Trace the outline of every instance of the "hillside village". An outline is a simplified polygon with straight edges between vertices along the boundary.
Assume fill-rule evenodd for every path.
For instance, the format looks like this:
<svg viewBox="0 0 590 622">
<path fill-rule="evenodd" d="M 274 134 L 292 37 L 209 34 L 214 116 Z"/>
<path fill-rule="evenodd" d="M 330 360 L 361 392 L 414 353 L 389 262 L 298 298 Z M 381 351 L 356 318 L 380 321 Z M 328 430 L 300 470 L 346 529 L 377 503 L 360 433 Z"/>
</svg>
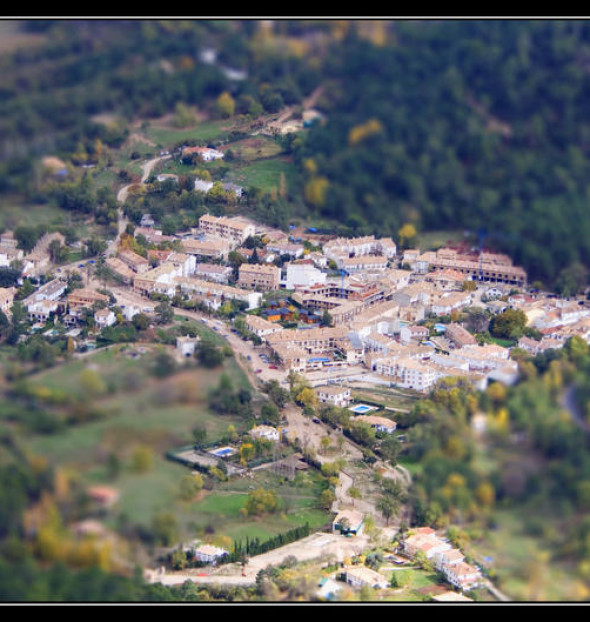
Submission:
<svg viewBox="0 0 590 622">
<path fill-rule="evenodd" d="M 398 255 L 393 239 L 377 239 L 373 236 L 346 239 L 317 236 L 310 232 L 287 234 L 239 217 L 217 217 L 206 214 L 199 219 L 199 227 L 180 235 L 164 236 L 156 226 L 135 227 L 134 235 L 156 245 L 166 243 L 168 249 L 148 250 L 145 257 L 128 248 L 119 248 L 106 257 L 69 267 L 54 266 L 47 251 L 48 240 L 43 240 L 26 256 L 8 231 L 0 236 L 0 260 L 5 267 L 15 260 L 22 262 L 22 277 L 36 277 L 47 282 L 21 300 L 36 331 L 52 317 L 54 329 L 62 325 L 75 340 L 85 323 L 88 309 L 93 309 L 96 330 L 112 326 L 118 321 L 131 321 L 136 313 L 154 314 L 154 300 L 189 302 L 216 313 L 228 300 L 236 304 L 250 334 L 257 337 L 284 376 L 291 371 L 309 375 L 316 386 L 319 378 L 330 378 L 330 384 L 361 373 L 367 381 L 428 393 L 442 377 L 459 376 L 484 389 L 492 380 L 512 384 L 518 377 L 518 364 L 511 356 L 511 348 L 495 343 L 482 343 L 456 319 L 473 306 L 496 315 L 512 308 L 523 312 L 536 337 L 522 336 L 515 346 L 531 354 L 562 346 L 569 337 L 577 335 L 587 341 L 590 337 L 590 310 L 584 300 L 568 300 L 526 289 L 526 274 L 503 255 L 446 248 L 424 253 L 412 248 Z M 136 304 L 126 305 L 109 298 L 98 279 L 89 280 L 89 269 L 101 262 L 119 282 L 119 290 L 135 296 Z M 15 287 L 0 289 L 1 309 L 9 315 L 16 291 Z M 68 274 L 80 274 L 77 289 L 68 288 Z M 260 248 L 243 246 L 256 239 Z M 229 256 L 239 257 L 239 265 L 229 262 Z"/>
<path fill-rule="evenodd" d="M 527 288 L 526 274 L 503 255 L 462 248 L 446 248 L 425 252 L 412 248 L 399 252 L 392 238 L 359 237 L 346 239 L 294 228 L 288 233 L 265 226 L 243 217 L 220 217 L 204 214 L 197 229 L 166 237 L 148 214 L 133 231 L 133 239 L 147 250 L 143 255 L 130 248 L 131 233 L 121 235 L 102 257 L 68 266 L 52 264 L 48 249 L 51 239 L 43 239 L 29 255 L 19 250 L 10 231 L 0 235 L 0 257 L 5 267 L 21 261 L 23 278 L 44 283 L 19 301 L 17 287 L 0 289 L 1 308 L 10 320 L 15 301 L 23 305 L 29 320 L 29 334 L 67 334 L 79 353 L 94 348 L 103 331 L 133 322 L 139 314 L 153 321 L 161 304 L 171 304 L 180 312 L 188 310 L 225 337 L 238 336 L 245 349 L 237 350 L 243 363 L 260 382 L 275 380 L 286 387 L 296 374 L 306 379 L 321 404 L 349 409 L 355 419 L 388 436 L 396 432 L 395 413 L 353 402 L 350 383 L 361 379 L 364 386 L 392 387 L 425 396 L 444 378 L 460 378 L 483 390 L 493 381 L 509 385 L 517 381 L 520 369 L 512 351 L 533 354 L 561 347 L 574 334 L 590 342 L 590 311 L 585 300 L 568 300 Z M 451 599 L 461 599 L 461 593 L 486 583 L 479 567 L 466 561 L 463 553 L 428 527 L 410 530 L 391 553 L 404 560 L 420 559 L 434 567 L 457 592 L 451 592 Z M 510 346 L 482 340 L 460 320 L 472 308 L 483 309 L 493 317 L 511 309 L 524 312 L 530 336 L 523 336 Z M 337 574 L 352 588 L 387 589 L 390 580 L 368 568 L 352 566 Z M 358 536 L 363 531 L 364 513 L 334 504 L 333 534 Z M 227 551 L 197 543 L 192 554 L 204 564 L 218 564 Z M 276 442 L 288 431 L 262 424 L 250 430 L 250 437 Z M 180 357 L 193 356 L 200 340 L 181 336 L 175 345 Z M 148 574 L 151 581 L 165 581 L 166 575 Z M 307 464 L 290 461 L 291 472 Z M 171 582 L 187 579 L 180 575 Z"/>
</svg>

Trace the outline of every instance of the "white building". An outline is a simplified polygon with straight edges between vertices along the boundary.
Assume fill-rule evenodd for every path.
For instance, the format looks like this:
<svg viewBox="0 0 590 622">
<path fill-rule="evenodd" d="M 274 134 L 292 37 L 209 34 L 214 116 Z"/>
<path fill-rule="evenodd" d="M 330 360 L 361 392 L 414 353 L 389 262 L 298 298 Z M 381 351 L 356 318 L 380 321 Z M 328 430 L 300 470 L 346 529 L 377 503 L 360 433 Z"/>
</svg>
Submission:
<svg viewBox="0 0 590 622">
<path fill-rule="evenodd" d="M 395 432 L 397 426 L 396 422 L 385 417 L 381 417 L 376 415 L 359 415 L 354 418 L 354 422 L 358 422 L 365 423 L 377 431 L 389 434 Z"/>
<path fill-rule="evenodd" d="M 311 260 L 305 260 L 298 262 L 292 262 L 287 265 L 286 276 L 286 289 L 293 290 L 299 287 L 309 287 L 318 284 L 325 284 L 327 279 L 327 274 L 316 268 Z"/>
<path fill-rule="evenodd" d="M 476 588 L 481 579 L 481 573 L 479 569 L 474 566 L 461 561 L 459 564 L 443 565 L 441 570 L 447 581 L 460 590 L 466 590 Z"/>
<path fill-rule="evenodd" d="M 365 566 L 360 566 L 349 568 L 345 571 L 345 578 L 346 582 L 353 587 L 360 588 L 367 586 L 376 589 L 383 589 L 389 587 L 389 580 L 383 575 Z"/>
<path fill-rule="evenodd" d="M 253 428 L 249 431 L 249 435 L 254 439 L 262 439 L 269 440 L 277 443 L 280 439 L 279 431 L 275 428 L 271 426 L 265 425 L 260 425 Z"/>
<path fill-rule="evenodd" d="M 103 328 L 111 326 L 116 323 L 116 317 L 113 311 L 107 308 L 97 310 L 94 314 L 94 319 L 96 324 L 99 328 Z"/>
<path fill-rule="evenodd" d="M 203 544 L 193 549 L 194 553 L 194 558 L 198 561 L 206 563 L 215 563 L 219 560 L 228 555 L 228 552 L 223 549 L 222 548 L 207 544 Z"/>
<path fill-rule="evenodd" d="M 189 357 L 195 354 L 196 345 L 200 342 L 200 337 L 178 336 L 176 342 L 176 349 L 182 356 Z"/>
<path fill-rule="evenodd" d="M 429 335 L 429 330 L 426 326 L 412 325 L 406 325 L 401 328 L 400 333 L 400 338 L 401 342 L 405 344 L 415 342 L 419 342 L 423 340 L 428 339 Z"/>
<path fill-rule="evenodd" d="M 317 395 L 320 402 L 339 407 L 346 407 L 350 404 L 351 398 L 351 392 L 349 388 L 335 385 L 328 385 L 322 386 L 316 388 Z"/>
</svg>

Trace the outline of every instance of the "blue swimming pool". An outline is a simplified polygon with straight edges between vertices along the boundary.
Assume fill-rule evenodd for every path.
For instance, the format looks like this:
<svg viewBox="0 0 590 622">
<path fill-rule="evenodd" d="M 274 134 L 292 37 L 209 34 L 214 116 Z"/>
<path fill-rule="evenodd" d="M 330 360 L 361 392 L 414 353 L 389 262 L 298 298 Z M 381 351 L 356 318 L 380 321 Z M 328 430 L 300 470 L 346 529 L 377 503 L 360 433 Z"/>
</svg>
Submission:
<svg viewBox="0 0 590 622">
<path fill-rule="evenodd" d="M 209 453 L 213 454 L 213 455 L 221 457 L 228 456 L 236 452 L 235 451 L 235 450 L 229 447 L 222 447 L 224 448 L 215 449 L 210 451 Z"/>
<path fill-rule="evenodd" d="M 363 414 L 370 411 L 374 409 L 374 407 L 363 404 L 359 404 L 355 406 L 350 408 L 350 410 L 358 414 Z"/>
</svg>

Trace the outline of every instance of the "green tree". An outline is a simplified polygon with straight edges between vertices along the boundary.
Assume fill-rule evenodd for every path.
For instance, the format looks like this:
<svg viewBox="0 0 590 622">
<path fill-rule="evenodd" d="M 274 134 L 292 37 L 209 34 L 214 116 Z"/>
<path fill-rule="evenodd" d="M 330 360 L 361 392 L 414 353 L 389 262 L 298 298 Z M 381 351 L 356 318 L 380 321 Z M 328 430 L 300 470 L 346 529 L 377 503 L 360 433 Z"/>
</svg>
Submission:
<svg viewBox="0 0 590 622">
<path fill-rule="evenodd" d="M 170 546 L 174 544 L 178 541 L 180 531 L 178 519 L 172 512 L 160 512 L 153 517 L 151 524 L 151 532 L 155 542 L 165 546 Z"/>
<path fill-rule="evenodd" d="M 519 339 L 523 334 L 527 322 L 527 318 L 524 312 L 519 309 L 506 309 L 505 311 L 494 316 L 490 324 L 490 333 L 495 337 L 509 339 Z"/>
</svg>

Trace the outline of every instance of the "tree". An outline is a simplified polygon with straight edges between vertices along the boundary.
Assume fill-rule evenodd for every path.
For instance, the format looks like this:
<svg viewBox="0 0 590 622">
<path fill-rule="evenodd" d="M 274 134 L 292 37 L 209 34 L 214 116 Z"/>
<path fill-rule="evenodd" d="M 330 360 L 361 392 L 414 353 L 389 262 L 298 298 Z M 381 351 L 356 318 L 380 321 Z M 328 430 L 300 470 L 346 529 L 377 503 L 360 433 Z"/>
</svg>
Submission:
<svg viewBox="0 0 590 622">
<path fill-rule="evenodd" d="M 388 526 L 391 518 L 397 515 L 399 511 L 400 507 L 399 502 L 391 496 L 387 495 L 381 497 L 378 501 L 376 507 L 379 512 L 383 515 L 386 520 Z"/>
<path fill-rule="evenodd" d="M 317 408 L 318 404 L 318 400 L 317 395 L 313 388 L 309 387 L 303 387 L 296 397 L 297 402 L 301 405 L 307 408 L 313 409 Z"/>
<path fill-rule="evenodd" d="M 103 379 L 95 370 L 89 369 L 85 369 L 80 373 L 79 380 L 80 385 L 87 397 L 93 398 L 101 395 L 105 393 L 107 387 Z"/>
<path fill-rule="evenodd" d="M 556 287 L 557 291 L 564 297 L 574 296 L 581 292 L 588 284 L 588 271 L 584 265 L 578 262 L 575 262 L 562 269 L 557 278 Z"/>
<path fill-rule="evenodd" d="M 178 520 L 174 514 L 170 512 L 161 512 L 153 517 L 151 525 L 151 529 L 152 535 L 156 543 L 166 546 L 170 546 L 179 540 L 179 525 Z"/>
<path fill-rule="evenodd" d="M 354 500 L 353 501 L 353 508 L 354 506 L 354 501 L 362 498 L 362 493 L 360 489 L 354 486 L 351 486 L 348 490 L 347 492 L 349 497 Z"/>
<path fill-rule="evenodd" d="M 193 428 L 192 432 L 194 441 L 197 446 L 204 444 L 207 436 L 207 431 L 205 427 L 201 425 L 198 425 Z"/>
<path fill-rule="evenodd" d="M 406 248 L 413 242 L 417 234 L 416 227 L 411 223 L 405 223 L 398 231 L 398 235 L 401 247 Z"/>
<path fill-rule="evenodd" d="M 17 241 L 18 247 L 27 253 L 33 250 L 42 232 L 37 227 L 28 225 L 24 225 L 14 228 L 14 237 Z"/>
<path fill-rule="evenodd" d="M 219 95 L 216 101 L 216 105 L 217 109 L 222 117 L 227 118 L 233 116 L 235 112 L 236 104 L 235 100 L 229 92 L 225 91 Z"/>
<path fill-rule="evenodd" d="M 280 501 L 275 491 L 262 488 L 258 488 L 248 494 L 244 509 L 247 516 L 254 516 L 269 513 L 273 513 L 279 510 L 280 506 Z"/>
<path fill-rule="evenodd" d="M 160 352 L 155 356 L 152 368 L 152 373 L 158 378 L 164 378 L 173 374 L 176 369 L 176 362 L 173 356 L 172 356 L 166 352 Z"/>
<path fill-rule="evenodd" d="M 266 422 L 272 425 L 275 425 L 279 423 L 281 418 L 280 411 L 277 405 L 273 402 L 266 402 L 262 405 L 260 414 L 262 419 Z"/>
<path fill-rule="evenodd" d="M 154 311 L 156 315 L 156 323 L 163 325 L 171 323 L 174 317 L 174 311 L 171 306 L 170 303 L 166 301 L 162 301 L 155 307 Z"/>
<path fill-rule="evenodd" d="M 67 247 L 61 245 L 60 240 L 54 239 L 49 243 L 48 249 L 49 255 L 52 262 L 58 264 L 65 262 L 67 260 L 69 253 Z"/>
<path fill-rule="evenodd" d="M 284 407 L 290 399 L 290 394 L 288 390 L 281 387 L 277 380 L 271 380 L 264 384 L 263 389 L 269 397 L 276 405 L 279 409 Z"/>
<path fill-rule="evenodd" d="M 179 485 L 179 494 L 181 498 L 186 501 L 189 501 L 193 499 L 203 487 L 203 477 L 198 473 L 193 473 L 189 474 L 185 474 L 181 479 Z"/>
<path fill-rule="evenodd" d="M 328 327 L 332 326 L 332 324 L 333 320 L 331 315 L 326 308 L 323 312 L 322 316 L 321 325 L 323 327 Z"/>
<path fill-rule="evenodd" d="M 318 502 L 320 508 L 329 510 L 336 499 L 335 494 L 332 490 L 328 488 L 323 490 L 320 494 Z"/>
<path fill-rule="evenodd" d="M 152 468 L 153 460 L 153 452 L 149 447 L 143 446 L 138 446 L 132 451 L 131 462 L 131 468 L 138 473 L 143 473 L 148 472 Z"/>
<path fill-rule="evenodd" d="M 509 339 L 519 339 L 523 334 L 527 322 L 527 318 L 524 312 L 519 309 L 507 309 L 499 314 L 495 315 L 490 323 L 490 333 L 495 337 Z"/>
<path fill-rule="evenodd" d="M 148 315 L 141 313 L 136 313 L 132 319 L 132 323 L 136 329 L 136 330 L 141 331 L 146 330 L 149 328 L 151 321 Z"/>
</svg>

